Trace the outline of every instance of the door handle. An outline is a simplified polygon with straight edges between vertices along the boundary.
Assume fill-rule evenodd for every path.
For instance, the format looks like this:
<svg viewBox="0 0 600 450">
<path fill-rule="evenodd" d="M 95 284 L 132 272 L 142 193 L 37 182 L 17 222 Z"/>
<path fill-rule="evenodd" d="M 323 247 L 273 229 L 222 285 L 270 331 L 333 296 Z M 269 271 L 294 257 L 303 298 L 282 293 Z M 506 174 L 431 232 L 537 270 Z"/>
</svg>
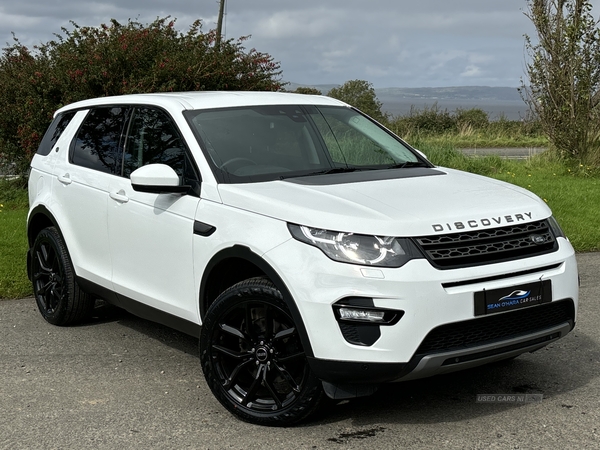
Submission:
<svg viewBox="0 0 600 450">
<path fill-rule="evenodd" d="M 63 175 L 60 175 L 57 177 L 59 181 L 60 182 L 65 185 L 68 185 L 72 183 L 72 181 L 69 173 L 67 173 Z"/>
<path fill-rule="evenodd" d="M 122 189 L 117 192 L 116 193 L 112 192 L 109 194 L 112 199 L 120 203 L 125 203 L 129 201 L 129 199 L 126 195 L 124 191 Z"/>
</svg>

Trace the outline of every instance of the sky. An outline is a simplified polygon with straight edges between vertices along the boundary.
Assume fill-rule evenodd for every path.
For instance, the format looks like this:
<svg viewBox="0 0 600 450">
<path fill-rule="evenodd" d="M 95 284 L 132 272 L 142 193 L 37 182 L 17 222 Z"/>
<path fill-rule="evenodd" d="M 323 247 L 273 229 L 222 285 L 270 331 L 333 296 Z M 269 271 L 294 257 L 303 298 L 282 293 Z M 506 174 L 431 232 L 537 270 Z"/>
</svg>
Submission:
<svg viewBox="0 0 600 450">
<path fill-rule="evenodd" d="M 524 13 L 528 8 L 525 0 L 227 0 L 224 28 L 226 39 L 250 35 L 244 46 L 269 54 L 282 65 L 282 80 L 305 85 L 340 84 L 355 79 L 367 80 L 375 87 L 519 86 L 525 74 L 526 55 L 524 45 L 524 33 L 535 37 L 535 29 Z M 146 24 L 160 17 L 170 16 L 176 19 L 175 27 L 184 33 L 195 19 L 202 19 L 204 32 L 216 27 L 219 4 L 218 0 L 19 0 L 0 0 L 0 43 L 3 48 L 14 43 L 11 32 L 26 46 L 48 42 L 63 28 L 72 29 L 71 21 L 81 26 L 99 26 L 113 18 L 122 23 L 130 19 Z"/>
</svg>

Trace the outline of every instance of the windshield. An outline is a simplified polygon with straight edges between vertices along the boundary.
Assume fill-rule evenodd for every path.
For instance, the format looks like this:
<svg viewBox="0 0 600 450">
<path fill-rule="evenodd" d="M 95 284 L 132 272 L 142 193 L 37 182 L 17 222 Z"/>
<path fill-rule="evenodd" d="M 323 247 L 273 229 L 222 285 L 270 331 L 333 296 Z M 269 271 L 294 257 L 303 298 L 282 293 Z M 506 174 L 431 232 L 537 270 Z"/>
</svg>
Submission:
<svg viewBox="0 0 600 450">
<path fill-rule="evenodd" d="M 429 166 L 396 137 L 374 122 L 351 108 L 327 106 L 303 106 L 277 105 L 208 110 L 186 111 L 186 116 L 209 159 L 220 182 L 249 182 L 350 171 L 383 169 L 418 165 Z"/>
</svg>

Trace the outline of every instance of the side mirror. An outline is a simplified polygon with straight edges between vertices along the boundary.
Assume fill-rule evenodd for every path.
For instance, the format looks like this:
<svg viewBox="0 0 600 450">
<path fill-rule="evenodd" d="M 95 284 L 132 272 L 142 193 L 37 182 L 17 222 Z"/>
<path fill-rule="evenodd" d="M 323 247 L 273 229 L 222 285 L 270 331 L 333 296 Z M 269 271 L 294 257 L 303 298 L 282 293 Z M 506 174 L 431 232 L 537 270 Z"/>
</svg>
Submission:
<svg viewBox="0 0 600 450">
<path fill-rule="evenodd" d="M 179 177 L 173 169 L 168 165 L 156 163 L 143 166 L 137 169 L 130 174 L 130 179 L 134 190 L 139 192 L 152 193 L 187 193 L 191 186 L 181 186 Z"/>
</svg>

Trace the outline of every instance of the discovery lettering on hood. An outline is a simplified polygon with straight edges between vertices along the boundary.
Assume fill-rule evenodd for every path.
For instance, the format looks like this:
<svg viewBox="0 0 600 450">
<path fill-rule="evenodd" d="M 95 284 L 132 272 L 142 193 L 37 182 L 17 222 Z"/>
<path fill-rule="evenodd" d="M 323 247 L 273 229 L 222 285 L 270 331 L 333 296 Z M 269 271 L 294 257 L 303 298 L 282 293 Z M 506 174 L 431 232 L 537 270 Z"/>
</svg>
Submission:
<svg viewBox="0 0 600 450">
<path fill-rule="evenodd" d="M 508 224 L 518 222 L 525 222 L 532 219 L 532 213 L 530 212 L 487 218 L 476 219 L 443 224 L 433 224 L 432 227 L 435 232 L 450 231 L 454 231 L 479 228 L 482 227 L 488 227 L 497 224 L 497 225 Z"/>
</svg>

